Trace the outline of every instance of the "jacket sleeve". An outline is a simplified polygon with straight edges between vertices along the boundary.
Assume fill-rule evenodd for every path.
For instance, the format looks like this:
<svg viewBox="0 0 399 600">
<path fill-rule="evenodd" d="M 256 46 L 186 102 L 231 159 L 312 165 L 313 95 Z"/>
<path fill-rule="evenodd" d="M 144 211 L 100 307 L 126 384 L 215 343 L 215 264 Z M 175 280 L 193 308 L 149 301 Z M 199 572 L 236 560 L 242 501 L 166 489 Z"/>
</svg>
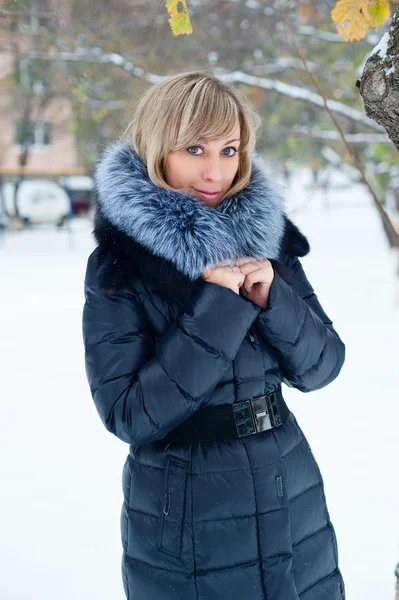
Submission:
<svg viewBox="0 0 399 600">
<path fill-rule="evenodd" d="M 331 321 L 322 308 L 314 291 L 306 276 L 298 257 L 292 257 L 285 265 L 290 268 L 291 274 L 290 279 L 284 278 L 274 269 L 275 273 L 269 296 L 268 307 L 260 313 L 255 322 L 255 326 L 262 336 L 277 352 L 283 373 L 284 381 L 288 386 L 296 388 L 303 392 L 310 392 L 326 386 L 338 376 L 345 359 L 345 346 L 335 330 Z"/>
<path fill-rule="evenodd" d="M 160 439 L 204 404 L 233 360 L 248 330 L 259 313 L 259 309 L 227 288 L 204 282 L 200 290 L 185 312 L 176 320 L 160 338 L 155 339 L 151 332 L 146 314 L 141 303 L 132 293 L 124 291 L 106 297 L 86 282 L 85 289 L 85 303 L 83 311 L 83 332 L 86 372 L 94 402 L 105 427 L 119 438 L 130 444 L 144 444 Z"/>
</svg>

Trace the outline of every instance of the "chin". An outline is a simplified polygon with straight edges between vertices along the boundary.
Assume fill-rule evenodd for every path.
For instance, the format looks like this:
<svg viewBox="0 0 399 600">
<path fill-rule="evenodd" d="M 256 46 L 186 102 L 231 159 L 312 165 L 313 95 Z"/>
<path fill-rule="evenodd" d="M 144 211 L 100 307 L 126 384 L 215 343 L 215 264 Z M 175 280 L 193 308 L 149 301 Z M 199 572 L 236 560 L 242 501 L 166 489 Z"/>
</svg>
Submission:
<svg viewBox="0 0 399 600">
<path fill-rule="evenodd" d="M 220 204 L 220 200 L 219 199 L 215 200 L 210 200 L 198 199 L 197 197 L 198 201 L 199 201 L 205 205 L 210 208 L 215 208 Z"/>
<path fill-rule="evenodd" d="M 218 198 L 214 199 L 206 199 L 197 195 L 196 190 L 191 189 L 189 193 L 196 199 L 203 204 L 211 208 L 215 208 L 221 203 L 223 198 L 225 194 L 225 191 L 222 191 Z"/>
</svg>

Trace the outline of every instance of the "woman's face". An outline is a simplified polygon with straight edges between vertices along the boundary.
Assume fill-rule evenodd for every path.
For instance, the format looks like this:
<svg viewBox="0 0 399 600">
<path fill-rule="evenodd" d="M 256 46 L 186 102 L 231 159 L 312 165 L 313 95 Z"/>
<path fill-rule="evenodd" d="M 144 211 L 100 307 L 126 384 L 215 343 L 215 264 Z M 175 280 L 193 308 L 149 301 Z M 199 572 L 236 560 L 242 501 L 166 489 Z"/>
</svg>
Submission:
<svg viewBox="0 0 399 600">
<path fill-rule="evenodd" d="M 193 145 L 188 148 L 174 152 L 169 152 L 165 160 L 164 176 L 168 185 L 175 189 L 183 190 L 203 202 L 209 207 L 214 208 L 219 204 L 221 199 L 231 186 L 239 166 L 239 156 L 238 152 L 240 139 L 240 127 L 238 123 L 233 133 L 228 139 L 209 141 L 200 145 Z"/>
</svg>

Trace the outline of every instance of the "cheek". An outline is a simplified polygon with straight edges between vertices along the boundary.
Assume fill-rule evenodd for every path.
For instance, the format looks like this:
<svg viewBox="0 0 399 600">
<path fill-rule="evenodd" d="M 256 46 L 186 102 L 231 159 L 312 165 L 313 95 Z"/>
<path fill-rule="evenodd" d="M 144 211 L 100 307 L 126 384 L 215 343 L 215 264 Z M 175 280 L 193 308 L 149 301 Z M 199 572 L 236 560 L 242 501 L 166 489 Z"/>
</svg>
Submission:
<svg viewBox="0 0 399 600">
<path fill-rule="evenodd" d="M 178 183 L 179 177 L 179 170 L 177 167 L 176 161 L 172 158 L 170 158 L 165 161 L 164 175 L 166 181 L 171 187 L 175 188 Z"/>
<path fill-rule="evenodd" d="M 238 172 L 238 161 L 231 169 L 229 173 L 229 177 L 228 177 L 230 184 L 232 184 Z"/>
<path fill-rule="evenodd" d="M 164 174 L 166 182 L 175 189 L 183 189 L 188 187 L 194 181 L 195 173 L 193 173 L 193 165 L 190 165 L 189 161 L 185 160 L 185 157 L 179 156 L 176 155 L 171 157 L 165 161 L 165 165 Z"/>
<path fill-rule="evenodd" d="M 167 184 L 168 183 L 170 186 L 170 171 L 169 162 L 167 158 L 166 158 L 164 162 L 163 169 L 163 176 Z"/>
</svg>

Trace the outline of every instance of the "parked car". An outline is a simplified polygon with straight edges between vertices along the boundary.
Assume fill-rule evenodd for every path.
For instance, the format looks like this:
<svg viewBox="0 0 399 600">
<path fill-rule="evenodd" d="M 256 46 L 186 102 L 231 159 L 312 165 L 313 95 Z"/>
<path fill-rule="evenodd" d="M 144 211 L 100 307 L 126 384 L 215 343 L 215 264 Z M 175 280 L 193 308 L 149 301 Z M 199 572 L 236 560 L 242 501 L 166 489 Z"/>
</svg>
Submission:
<svg viewBox="0 0 399 600">
<path fill-rule="evenodd" d="M 38 224 L 39 223 L 54 223 L 60 227 L 71 212 L 71 204 L 69 196 L 63 188 L 53 181 L 46 179 L 25 179 L 20 183 L 17 193 L 17 205 L 20 218 L 26 223 Z M 15 184 L 11 182 L 5 182 L 2 186 L 3 205 L 7 217 L 11 218 L 16 216 L 14 197 Z"/>
<path fill-rule="evenodd" d="M 73 214 L 87 213 L 90 209 L 92 205 L 93 195 L 93 182 L 92 177 L 80 175 L 68 175 L 60 178 L 60 183 L 69 195 Z"/>
</svg>

